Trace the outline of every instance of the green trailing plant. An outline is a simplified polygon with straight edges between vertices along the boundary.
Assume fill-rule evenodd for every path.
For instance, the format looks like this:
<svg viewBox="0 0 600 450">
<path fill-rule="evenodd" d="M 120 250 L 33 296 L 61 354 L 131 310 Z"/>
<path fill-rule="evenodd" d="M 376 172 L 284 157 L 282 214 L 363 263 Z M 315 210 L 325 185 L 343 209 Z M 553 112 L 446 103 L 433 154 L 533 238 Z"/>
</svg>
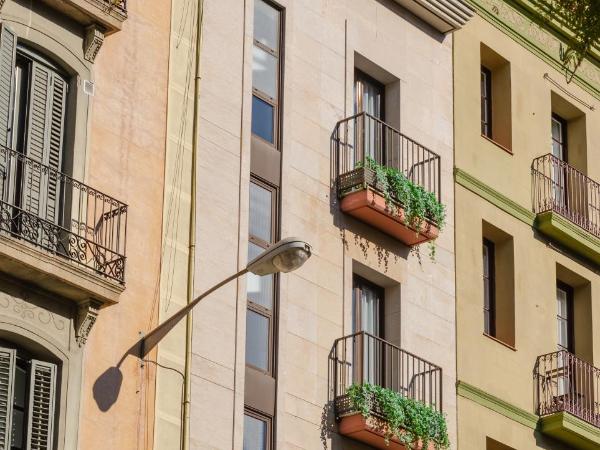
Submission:
<svg viewBox="0 0 600 450">
<path fill-rule="evenodd" d="M 575 73 L 593 46 L 600 42 L 600 2 L 596 0 L 540 0 L 542 14 L 547 22 L 557 21 L 562 23 L 570 31 L 566 47 L 561 49 L 561 59 L 569 82 L 571 81 Z"/>
<path fill-rule="evenodd" d="M 348 396 L 353 409 L 360 413 L 363 417 L 368 418 L 372 413 L 373 409 L 377 407 L 387 424 L 384 437 L 388 445 L 391 438 L 395 436 L 398 440 L 409 448 L 417 448 L 420 442 L 425 449 L 431 442 L 437 450 L 450 448 L 446 420 L 443 414 L 424 404 L 413 399 L 407 398 L 392 390 L 368 383 L 351 385 L 347 391 Z"/>
<path fill-rule="evenodd" d="M 427 220 L 434 222 L 441 231 L 444 227 L 446 214 L 444 205 L 438 201 L 435 194 L 426 190 L 421 186 L 413 182 L 397 169 L 379 164 L 372 158 L 367 156 L 364 162 L 357 163 L 357 168 L 365 167 L 374 171 L 377 184 L 383 195 L 387 206 L 393 214 L 397 213 L 396 202 L 400 203 L 404 210 L 405 219 L 408 225 L 414 228 L 417 232 L 421 231 Z M 430 242 L 430 257 L 435 257 L 435 245 Z"/>
</svg>

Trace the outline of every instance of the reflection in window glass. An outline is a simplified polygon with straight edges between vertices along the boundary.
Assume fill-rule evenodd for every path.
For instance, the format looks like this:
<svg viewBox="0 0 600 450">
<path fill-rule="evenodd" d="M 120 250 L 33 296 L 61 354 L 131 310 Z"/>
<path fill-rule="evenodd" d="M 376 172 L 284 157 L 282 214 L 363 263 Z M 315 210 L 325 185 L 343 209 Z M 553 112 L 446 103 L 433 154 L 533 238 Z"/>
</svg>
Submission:
<svg viewBox="0 0 600 450">
<path fill-rule="evenodd" d="M 251 236 L 258 238 L 265 242 L 270 243 L 272 238 L 271 234 L 272 222 L 272 192 L 256 183 L 250 182 L 250 196 L 249 213 L 250 217 L 249 226 L 249 232 Z M 254 257 L 258 255 L 259 251 Z"/>
<path fill-rule="evenodd" d="M 257 136 L 271 143 L 274 143 L 274 107 L 266 102 L 253 95 L 252 104 L 252 133 Z"/>
<path fill-rule="evenodd" d="M 243 450 L 266 450 L 267 438 L 267 422 L 246 414 L 244 417 L 244 429 Z"/>
<path fill-rule="evenodd" d="M 274 56 L 255 46 L 253 50 L 253 88 L 257 89 L 274 100 L 277 96 L 277 60 Z"/>
<path fill-rule="evenodd" d="M 249 309 L 247 310 L 246 337 L 246 363 L 266 371 L 268 370 L 269 329 L 269 320 L 268 318 Z"/>
<path fill-rule="evenodd" d="M 275 9 L 261 0 L 255 1 L 254 18 L 254 39 L 262 44 L 275 51 L 278 51 L 278 44 L 279 12 Z"/>
</svg>

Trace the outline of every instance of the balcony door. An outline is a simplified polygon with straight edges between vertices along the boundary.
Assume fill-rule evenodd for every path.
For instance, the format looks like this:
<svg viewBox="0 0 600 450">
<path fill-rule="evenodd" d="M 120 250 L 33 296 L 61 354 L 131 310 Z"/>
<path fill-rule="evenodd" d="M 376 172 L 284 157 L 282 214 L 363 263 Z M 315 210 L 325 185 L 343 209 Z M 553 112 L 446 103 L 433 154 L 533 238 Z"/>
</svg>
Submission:
<svg viewBox="0 0 600 450">
<path fill-rule="evenodd" d="M 552 162 L 551 172 L 552 182 L 553 206 L 563 212 L 567 212 L 568 204 L 567 179 L 567 173 L 566 166 L 568 154 L 567 139 L 567 121 L 554 113 L 551 118 L 552 155 L 557 159 Z"/>
<path fill-rule="evenodd" d="M 357 134 L 357 151 L 356 157 L 359 161 L 368 156 L 372 158 L 380 164 L 385 161 L 384 136 L 385 129 L 384 124 L 385 119 L 384 110 L 385 86 L 373 78 L 358 70 L 355 71 L 355 87 L 354 91 L 355 99 L 355 113 L 358 114 L 364 112 L 369 116 L 363 116 L 365 120 L 358 120 L 356 132 Z"/>
<path fill-rule="evenodd" d="M 557 304 L 557 347 L 559 351 L 574 352 L 574 343 L 573 336 L 574 332 L 573 315 L 573 291 L 571 287 L 561 282 L 557 282 L 556 292 Z M 569 363 L 561 352 L 557 363 L 558 373 L 557 380 L 558 386 L 558 397 L 562 398 L 570 393 L 573 388 L 572 383 L 572 371 Z"/>
<path fill-rule="evenodd" d="M 367 382 L 381 385 L 382 381 L 383 353 L 383 346 L 381 340 L 383 336 L 383 308 L 384 302 L 383 289 L 356 275 L 354 279 L 353 302 L 353 323 L 354 333 L 365 332 L 358 335 L 354 346 L 355 350 L 354 361 L 356 362 L 353 377 L 355 382 Z"/>
</svg>

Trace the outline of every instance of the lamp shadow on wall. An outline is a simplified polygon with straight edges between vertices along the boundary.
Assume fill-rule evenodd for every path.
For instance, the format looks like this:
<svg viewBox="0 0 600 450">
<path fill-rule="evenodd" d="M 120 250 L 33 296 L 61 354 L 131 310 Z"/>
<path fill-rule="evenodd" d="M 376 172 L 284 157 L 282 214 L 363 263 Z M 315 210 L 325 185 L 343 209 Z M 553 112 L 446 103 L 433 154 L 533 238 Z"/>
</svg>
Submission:
<svg viewBox="0 0 600 450">
<path fill-rule="evenodd" d="M 129 349 L 125 353 L 118 362 L 116 366 L 110 367 L 99 376 L 94 383 L 93 388 L 93 397 L 99 409 L 103 412 L 109 411 L 113 405 L 117 402 L 123 382 L 123 374 L 120 368 L 127 356 L 132 355 L 139 358 L 142 342 L 141 338 Z"/>
</svg>

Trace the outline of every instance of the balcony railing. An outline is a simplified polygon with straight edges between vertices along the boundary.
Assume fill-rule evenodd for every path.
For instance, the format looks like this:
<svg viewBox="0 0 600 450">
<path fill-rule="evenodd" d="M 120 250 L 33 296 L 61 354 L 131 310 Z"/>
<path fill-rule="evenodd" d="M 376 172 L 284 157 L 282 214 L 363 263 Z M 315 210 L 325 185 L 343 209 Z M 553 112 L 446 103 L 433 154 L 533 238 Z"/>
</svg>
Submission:
<svg viewBox="0 0 600 450">
<path fill-rule="evenodd" d="M 80 182 L 63 173 L 13 150 L 0 146 L 0 233 L 25 241 L 54 254 L 88 268 L 106 277 L 123 283 L 125 272 L 125 254 L 127 215 L 127 205 Z"/>
<path fill-rule="evenodd" d="M 365 332 L 359 332 L 336 340 L 330 354 L 330 394 L 333 398 L 337 417 L 353 412 L 347 393 L 348 388 L 353 384 L 361 384 L 368 383 L 381 386 L 399 393 L 403 396 L 422 402 L 440 412 L 442 411 L 442 372 L 441 368 L 382 339 Z"/>
<path fill-rule="evenodd" d="M 397 169 L 411 181 L 436 195 L 438 200 L 441 200 L 440 156 L 411 139 L 384 122 L 367 113 L 363 112 L 337 122 L 333 135 L 333 175 L 337 185 L 338 194 L 351 190 L 363 182 L 363 177 L 356 174 L 361 171 L 360 167 L 365 167 L 367 157 L 372 158 L 376 163 Z"/>
<path fill-rule="evenodd" d="M 565 162 L 551 154 L 548 154 L 534 159 L 532 166 L 533 188 L 533 209 L 536 214 L 553 211 L 597 237 L 600 237 L 600 184 L 586 176 Z"/>
<path fill-rule="evenodd" d="M 537 384 L 537 412 L 540 416 L 544 416 L 562 412 L 567 412 L 595 426 L 600 428 L 600 369 L 597 368 L 566 351 L 558 351 L 537 357 L 535 372 L 534 372 Z"/>
</svg>

